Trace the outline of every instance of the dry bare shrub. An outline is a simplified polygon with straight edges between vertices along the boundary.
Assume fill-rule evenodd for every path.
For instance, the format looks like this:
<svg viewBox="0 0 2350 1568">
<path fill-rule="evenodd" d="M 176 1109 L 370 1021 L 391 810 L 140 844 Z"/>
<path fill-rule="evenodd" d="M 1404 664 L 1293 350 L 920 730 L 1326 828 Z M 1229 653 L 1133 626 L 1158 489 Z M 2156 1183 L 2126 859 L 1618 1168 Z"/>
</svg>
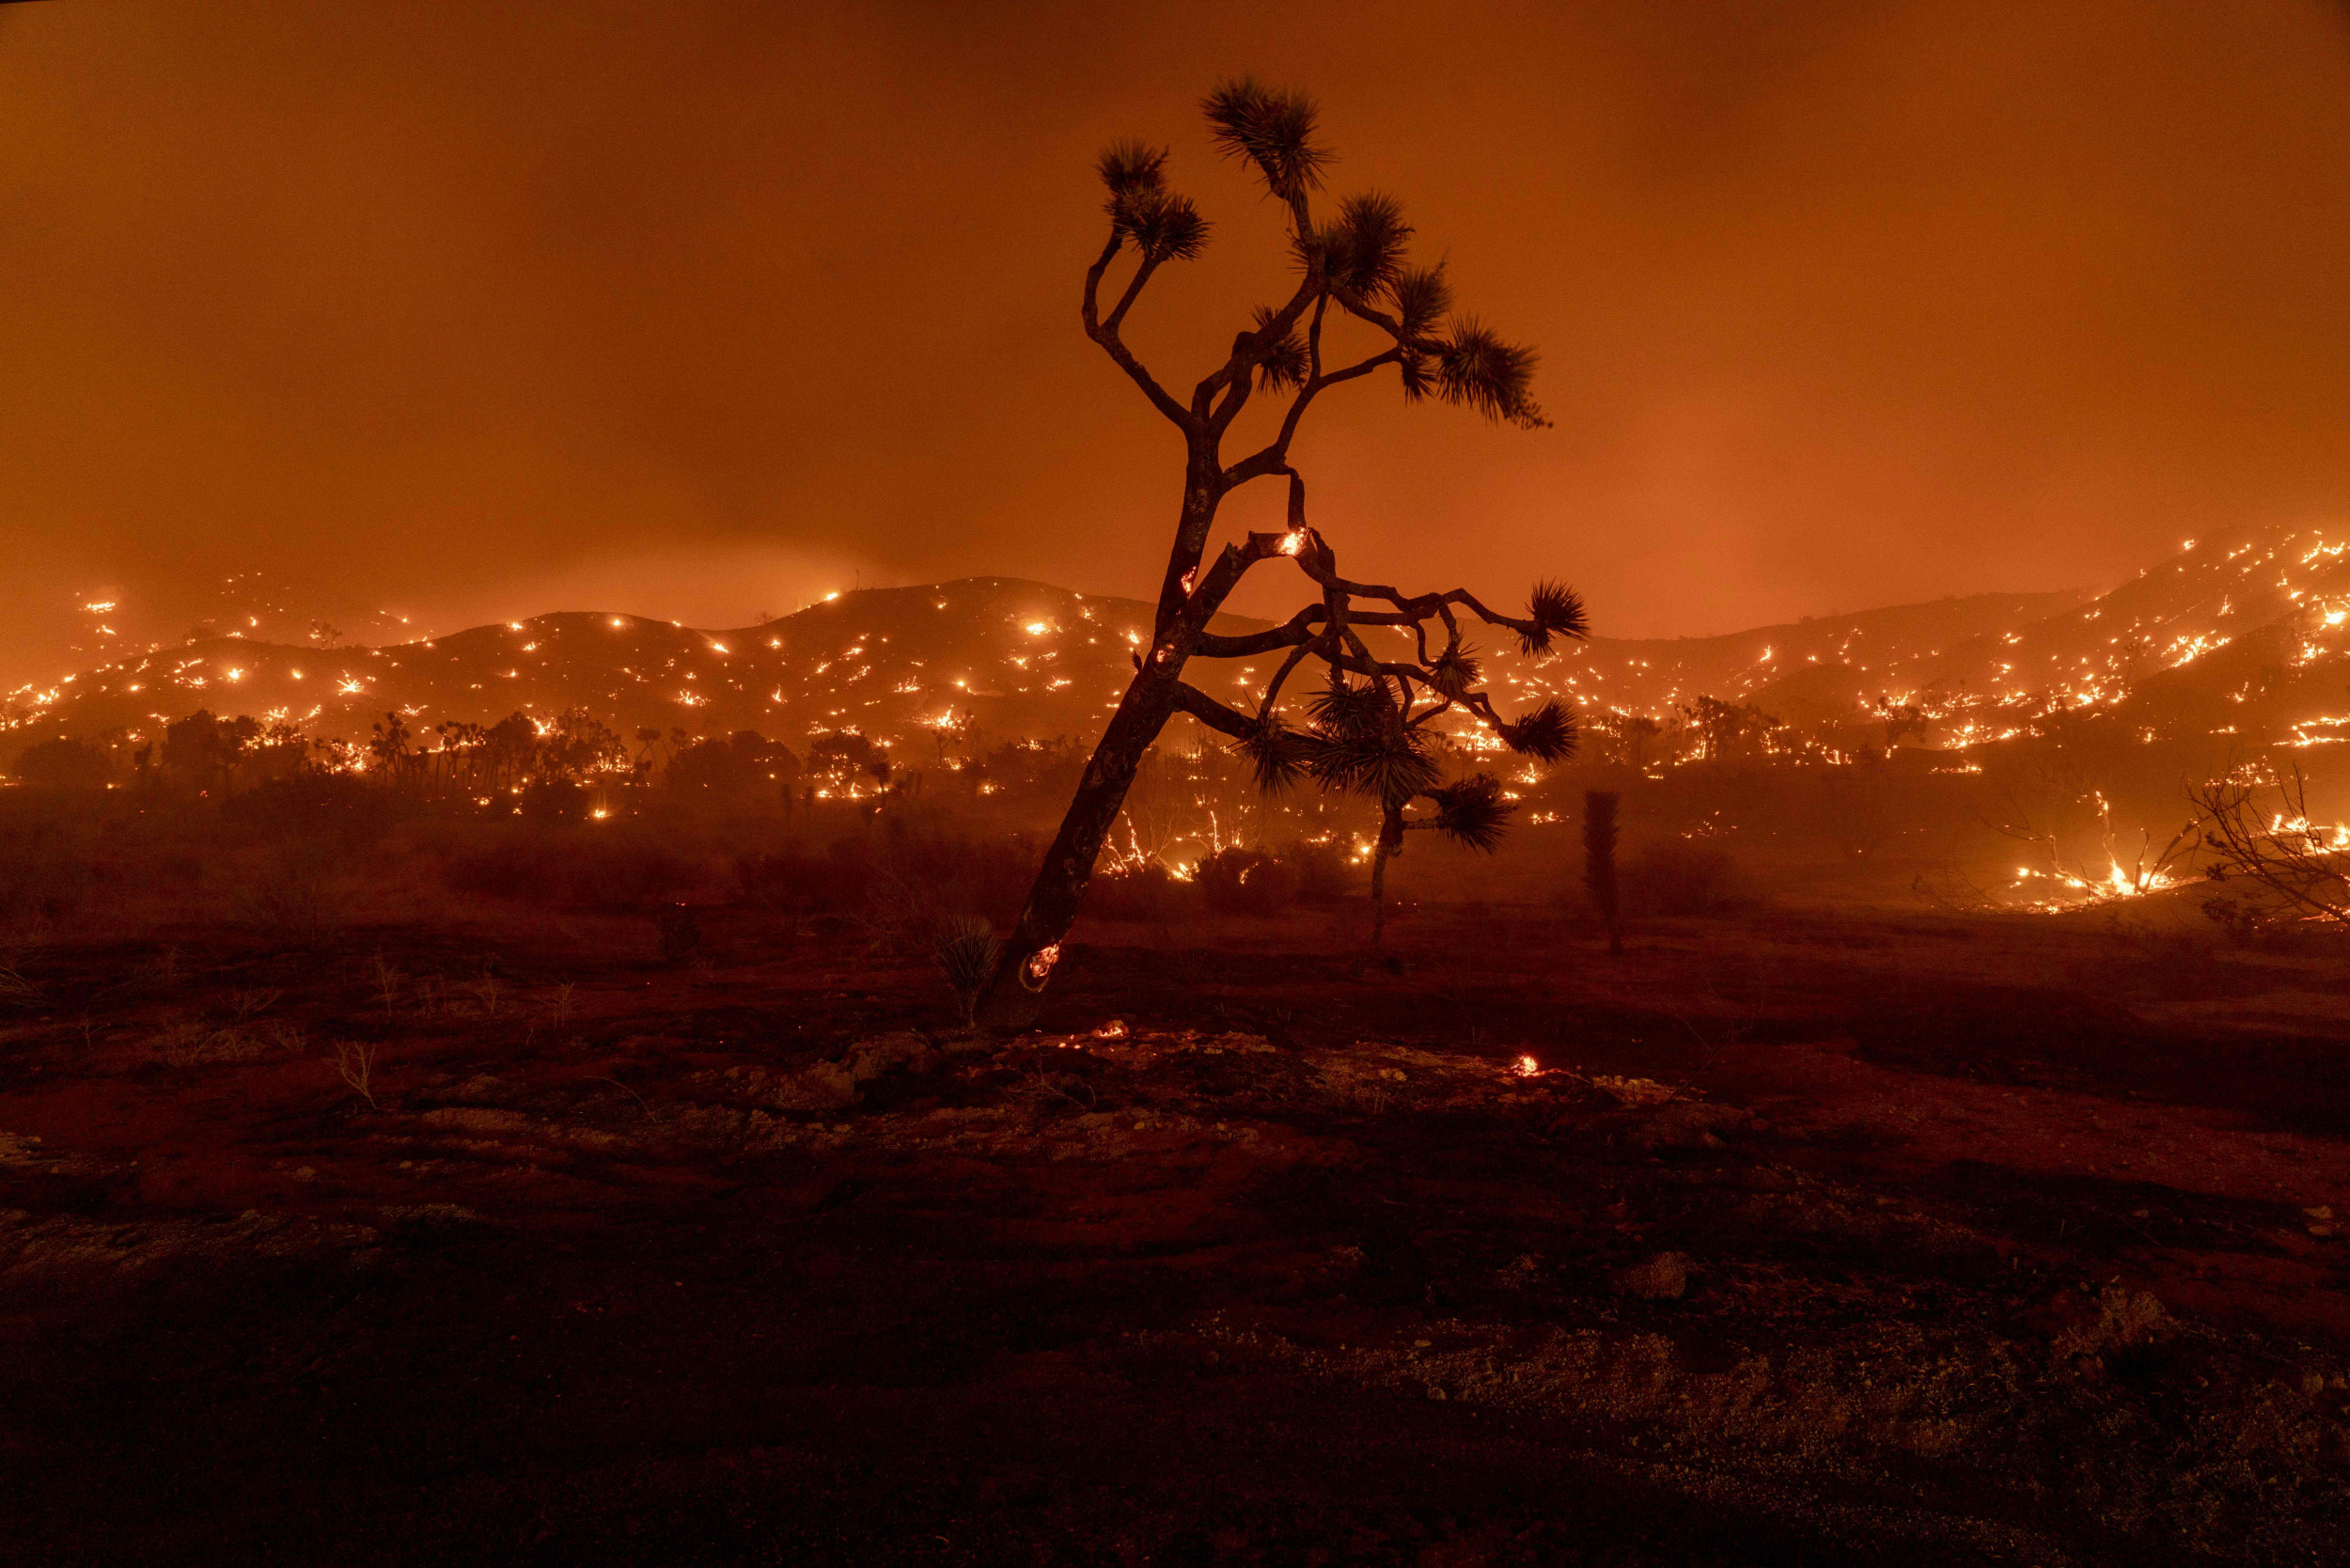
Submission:
<svg viewBox="0 0 2350 1568">
<path fill-rule="evenodd" d="M 250 990 L 230 992 L 227 1006 L 239 1025 L 244 1024 L 265 1011 L 278 1000 L 282 993 L 274 989 L 257 988 Z"/>
<path fill-rule="evenodd" d="M 401 992 L 403 978 L 400 971 L 380 949 L 370 957 L 368 967 L 368 978 L 386 1013 L 392 1012 Z"/>
<path fill-rule="evenodd" d="M 149 1044 L 150 1054 L 169 1066 L 183 1067 L 212 1065 L 252 1060 L 266 1054 L 269 1047 L 261 1039 L 234 1027 L 225 1027 L 201 1020 L 188 1020 L 169 1027 Z"/>
<path fill-rule="evenodd" d="M 376 1105 L 371 1085 L 380 1048 L 371 1043 L 338 1041 L 334 1045 L 337 1071 L 343 1082 L 364 1099 L 372 1110 Z"/>
<path fill-rule="evenodd" d="M 484 1017 L 495 1017 L 503 996 L 501 983 L 491 966 L 486 964 L 478 978 L 466 983 L 464 988 L 473 996 Z"/>
</svg>

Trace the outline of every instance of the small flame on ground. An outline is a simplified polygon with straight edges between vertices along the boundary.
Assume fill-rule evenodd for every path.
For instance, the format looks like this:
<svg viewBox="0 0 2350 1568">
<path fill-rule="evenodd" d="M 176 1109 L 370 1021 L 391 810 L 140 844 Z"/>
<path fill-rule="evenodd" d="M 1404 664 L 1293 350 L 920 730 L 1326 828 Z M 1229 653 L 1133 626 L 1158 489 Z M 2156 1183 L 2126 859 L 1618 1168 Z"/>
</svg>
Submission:
<svg viewBox="0 0 2350 1568">
<path fill-rule="evenodd" d="M 1120 1040 L 1128 1037 L 1129 1031 L 1126 1025 L 1120 1020 L 1113 1019 L 1091 1030 L 1092 1038 L 1103 1040 Z"/>
<path fill-rule="evenodd" d="M 1535 1058 L 1529 1055 L 1518 1057 L 1512 1070 L 1514 1075 L 1521 1077 L 1531 1077 L 1539 1074 L 1542 1071 Z"/>
</svg>

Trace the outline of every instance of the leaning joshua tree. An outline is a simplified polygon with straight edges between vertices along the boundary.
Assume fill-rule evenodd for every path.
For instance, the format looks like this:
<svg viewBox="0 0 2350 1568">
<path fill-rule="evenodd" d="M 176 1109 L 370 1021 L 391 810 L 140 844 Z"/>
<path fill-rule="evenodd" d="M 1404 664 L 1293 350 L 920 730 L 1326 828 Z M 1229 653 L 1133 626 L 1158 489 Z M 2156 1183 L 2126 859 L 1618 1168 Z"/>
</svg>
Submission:
<svg viewBox="0 0 2350 1568">
<path fill-rule="evenodd" d="M 1378 193 L 1348 196 L 1318 218 L 1313 200 L 1332 154 L 1317 142 L 1313 102 L 1246 80 L 1220 86 L 1202 103 L 1218 148 L 1254 169 L 1285 208 L 1295 282 L 1281 304 L 1261 307 L 1186 400 L 1168 392 L 1121 339 L 1121 328 L 1158 270 L 1199 255 L 1209 228 L 1192 200 L 1167 186 L 1168 151 L 1121 141 L 1100 156 L 1109 234 L 1083 281 L 1083 329 L 1183 437 L 1185 460 L 1181 501 L 1149 645 L 1090 760 L 978 1010 L 980 1021 L 1002 1027 L 1028 1021 L 1141 759 L 1173 713 L 1183 713 L 1230 737 L 1254 762 L 1261 786 L 1277 791 L 1303 779 L 1371 796 L 1380 811 L 1380 870 L 1412 825 L 1435 827 L 1485 849 L 1496 841 L 1509 811 L 1490 778 L 1442 784 L 1429 725 L 1441 713 L 1467 713 L 1513 749 L 1548 760 L 1568 755 L 1575 742 L 1574 715 L 1555 701 L 1508 722 L 1480 687 L 1480 663 L 1462 635 L 1461 611 L 1513 635 L 1528 654 L 1585 631 L 1580 603 L 1567 588 L 1539 584 L 1523 617 L 1496 613 L 1464 589 L 1412 594 L 1343 577 L 1331 544 L 1308 522 L 1305 483 L 1289 457 L 1303 418 L 1325 390 L 1393 368 L 1408 402 L 1434 398 L 1525 429 L 1547 424 L 1529 392 L 1535 355 L 1454 308 L 1442 264 L 1417 268 L 1406 259 L 1411 229 L 1395 200 Z M 1275 558 L 1289 561 L 1309 580 L 1315 599 L 1277 627 L 1249 635 L 1216 635 L 1208 625 L 1248 570 Z M 1207 551 L 1221 502 L 1243 485 L 1277 476 L 1288 483 L 1287 528 Z M 1192 658 L 1253 658 L 1288 652 L 1249 711 L 1226 705 L 1183 680 Z M 1286 398 L 1269 441 L 1229 462 L 1223 441 L 1254 396 Z M 1324 667 L 1310 724 L 1294 729 L 1278 708 L 1285 682 L 1309 658 Z M 1123 287 L 1104 309 L 1104 281 L 1126 257 Z M 1340 352 L 1339 337 L 1351 335 L 1371 344 L 1359 355 Z"/>
</svg>

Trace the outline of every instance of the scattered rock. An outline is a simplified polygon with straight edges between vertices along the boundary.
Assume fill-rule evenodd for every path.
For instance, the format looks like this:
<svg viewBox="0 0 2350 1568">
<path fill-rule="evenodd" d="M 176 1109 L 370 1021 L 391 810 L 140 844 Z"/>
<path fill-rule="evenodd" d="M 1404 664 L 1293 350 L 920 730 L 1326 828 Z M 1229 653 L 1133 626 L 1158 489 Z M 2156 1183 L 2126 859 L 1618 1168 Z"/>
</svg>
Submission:
<svg viewBox="0 0 2350 1568">
<path fill-rule="evenodd" d="M 832 1063 L 819 1063 L 796 1073 L 773 1077 L 765 1102 L 774 1108 L 787 1110 L 818 1111 L 839 1109 L 855 1103 L 858 1097 L 854 1080 L 846 1065 Z"/>
<path fill-rule="evenodd" d="M 858 1041 L 851 1046 L 842 1063 L 852 1083 L 864 1083 L 896 1071 L 906 1071 L 918 1074 L 930 1071 L 936 1058 L 928 1042 L 921 1035 L 907 1031 L 876 1036 Z"/>
<path fill-rule="evenodd" d="M 1667 1251 L 1615 1272 L 1610 1277 L 1611 1288 L 1618 1294 L 1649 1300 L 1680 1299 L 1686 1292 L 1691 1260 L 1679 1251 Z"/>
<path fill-rule="evenodd" d="M 1598 1074 L 1589 1079 L 1592 1087 L 1625 1105 L 1643 1106 L 1661 1105 L 1675 1099 L 1681 1090 L 1651 1079 Z"/>
</svg>

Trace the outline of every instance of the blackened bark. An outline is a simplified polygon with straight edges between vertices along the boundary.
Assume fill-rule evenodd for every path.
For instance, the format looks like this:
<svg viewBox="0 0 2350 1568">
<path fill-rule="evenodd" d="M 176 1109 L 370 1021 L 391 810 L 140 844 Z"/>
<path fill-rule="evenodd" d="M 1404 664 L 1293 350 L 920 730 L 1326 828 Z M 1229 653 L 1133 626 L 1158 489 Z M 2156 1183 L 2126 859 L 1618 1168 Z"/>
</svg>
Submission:
<svg viewBox="0 0 2350 1568">
<path fill-rule="evenodd" d="M 1158 660 L 1154 651 L 1130 686 L 1093 753 L 1062 823 L 1048 852 L 994 976 L 977 1007 L 977 1022 L 993 1029 L 1018 1029 L 1034 1022 L 1052 963 L 1038 956 L 1056 948 L 1073 922 L 1098 857 L 1145 754 L 1170 717 L 1180 659 Z"/>
<path fill-rule="evenodd" d="M 1385 903 L 1386 870 L 1388 861 L 1402 852 L 1403 825 L 1401 805 L 1387 805 L 1383 808 L 1380 833 L 1374 851 L 1371 888 L 1372 918 L 1371 945 L 1374 950 L 1382 947 L 1386 916 Z"/>
</svg>

